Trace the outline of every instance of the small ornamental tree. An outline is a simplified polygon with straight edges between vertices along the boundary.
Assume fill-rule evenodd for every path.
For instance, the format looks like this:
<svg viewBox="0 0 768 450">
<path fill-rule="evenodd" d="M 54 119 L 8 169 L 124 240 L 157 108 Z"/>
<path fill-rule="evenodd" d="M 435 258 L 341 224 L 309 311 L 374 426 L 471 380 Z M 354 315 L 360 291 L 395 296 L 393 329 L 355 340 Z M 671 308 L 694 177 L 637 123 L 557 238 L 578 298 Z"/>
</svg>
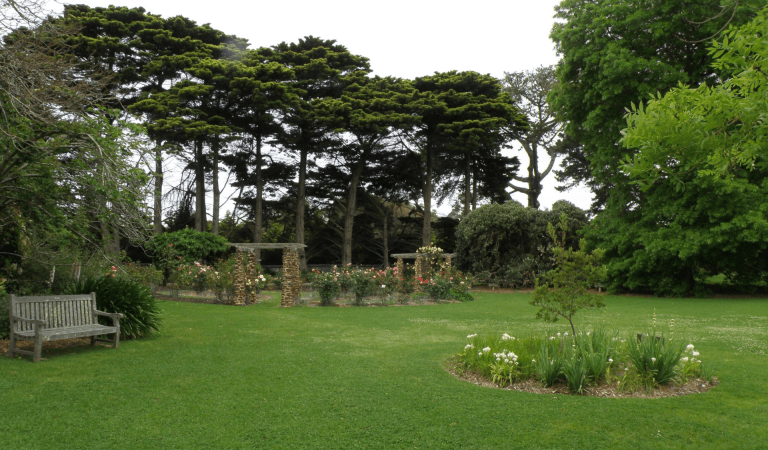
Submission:
<svg viewBox="0 0 768 450">
<path fill-rule="evenodd" d="M 535 316 L 550 322 L 555 322 L 560 318 L 564 318 L 569 321 L 575 340 L 577 335 L 572 319 L 578 310 L 585 308 L 599 308 L 605 306 L 598 295 L 588 290 L 599 282 L 606 276 L 606 269 L 599 264 L 604 252 L 601 248 L 588 253 L 581 250 L 576 251 L 565 246 L 568 226 L 566 215 L 561 214 L 558 230 L 550 223 L 547 230 L 553 241 L 552 250 L 555 267 L 544 275 L 536 279 L 536 286 L 533 293 L 533 299 L 530 303 L 541 308 Z"/>
</svg>

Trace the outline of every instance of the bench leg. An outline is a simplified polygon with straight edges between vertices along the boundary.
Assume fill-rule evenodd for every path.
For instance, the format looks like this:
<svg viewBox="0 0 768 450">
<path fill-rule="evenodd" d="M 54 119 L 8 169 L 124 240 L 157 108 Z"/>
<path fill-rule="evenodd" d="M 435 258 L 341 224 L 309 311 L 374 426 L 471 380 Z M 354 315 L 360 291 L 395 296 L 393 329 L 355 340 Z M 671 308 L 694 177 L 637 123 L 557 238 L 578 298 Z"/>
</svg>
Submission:
<svg viewBox="0 0 768 450">
<path fill-rule="evenodd" d="M 91 336 L 90 340 L 91 342 L 91 346 L 95 346 L 96 344 L 96 336 Z"/>
<path fill-rule="evenodd" d="M 43 335 L 38 332 L 35 336 L 33 362 L 38 362 L 41 360 L 42 340 L 42 336 Z"/>
<path fill-rule="evenodd" d="M 16 345 L 16 340 L 15 333 L 11 332 L 10 334 L 10 338 L 8 354 L 9 357 L 13 358 L 15 353 Z"/>
<path fill-rule="evenodd" d="M 113 348 L 117 349 L 119 346 L 119 342 L 120 334 L 119 327 L 118 330 L 115 334 L 114 332 L 113 344 Z"/>
</svg>

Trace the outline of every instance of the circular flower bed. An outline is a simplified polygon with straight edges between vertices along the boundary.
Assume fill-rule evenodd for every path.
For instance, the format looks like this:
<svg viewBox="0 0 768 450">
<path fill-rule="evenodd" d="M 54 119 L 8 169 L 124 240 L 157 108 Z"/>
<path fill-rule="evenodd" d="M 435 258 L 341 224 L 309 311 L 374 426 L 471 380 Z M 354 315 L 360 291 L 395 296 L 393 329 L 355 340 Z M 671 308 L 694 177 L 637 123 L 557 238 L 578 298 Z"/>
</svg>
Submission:
<svg viewBox="0 0 768 450">
<path fill-rule="evenodd" d="M 461 352 L 449 361 L 449 370 L 458 377 L 476 384 L 539 393 L 565 393 L 611 397 L 654 397 L 676 395 L 706 391 L 716 384 L 716 379 L 706 372 L 699 353 L 692 344 L 686 344 L 671 337 L 657 336 L 655 332 L 623 338 L 600 329 L 575 336 L 560 332 L 551 336 L 517 338 L 506 333 L 499 336 L 480 336 L 473 334 L 467 336 L 469 341 Z"/>
</svg>

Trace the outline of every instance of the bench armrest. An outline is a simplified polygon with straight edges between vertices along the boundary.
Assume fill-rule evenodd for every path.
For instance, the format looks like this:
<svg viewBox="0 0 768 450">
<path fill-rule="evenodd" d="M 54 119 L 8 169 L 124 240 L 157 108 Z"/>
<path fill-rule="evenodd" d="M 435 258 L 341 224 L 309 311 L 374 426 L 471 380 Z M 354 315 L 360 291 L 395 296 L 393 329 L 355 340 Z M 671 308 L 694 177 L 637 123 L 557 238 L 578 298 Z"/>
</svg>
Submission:
<svg viewBox="0 0 768 450">
<path fill-rule="evenodd" d="M 47 322 L 42 320 L 32 319 L 27 319 L 22 317 L 11 315 L 10 317 L 10 321 L 13 322 L 19 322 L 28 323 L 32 324 L 36 326 L 47 327 Z"/>
<path fill-rule="evenodd" d="M 108 313 L 101 311 L 97 310 L 93 310 L 95 314 L 100 316 L 111 317 L 113 321 L 113 326 L 119 328 L 119 320 L 123 318 L 124 318 L 124 314 L 120 313 Z"/>
<path fill-rule="evenodd" d="M 108 313 L 97 310 L 94 310 L 95 314 L 108 317 L 120 319 L 124 318 L 124 314 L 120 313 Z"/>
</svg>

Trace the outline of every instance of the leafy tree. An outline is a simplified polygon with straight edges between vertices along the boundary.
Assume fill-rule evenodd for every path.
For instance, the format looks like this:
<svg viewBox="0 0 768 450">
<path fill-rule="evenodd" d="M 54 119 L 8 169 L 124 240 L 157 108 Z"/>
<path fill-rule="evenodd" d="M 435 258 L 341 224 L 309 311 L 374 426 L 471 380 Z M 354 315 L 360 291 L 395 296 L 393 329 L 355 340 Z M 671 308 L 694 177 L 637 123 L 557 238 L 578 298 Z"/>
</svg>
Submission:
<svg viewBox="0 0 768 450">
<path fill-rule="evenodd" d="M 319 114 L 339 131 L 346 133 L 349 137 L 341 148 L 337 158 L 348 171 L 346 186 L 346 199 L 344 203 L 343 224 L 342 265 L 352 264 L 352 243 L 354 219 L 357 212 L 357 190 L 364 178 L 365 172 L 377 171 L 380 160 L 395 150 L 390 139 L 396 129 L 407 127 L 417 123 L 418 118 L 411 115 L 407 105 L 413 91 L 410 83 L 400 79 L 376 77 L 372 79 L 357 71 L 352 78 L 339 99 L 331 98 L 320 101 L 315 106 Z"/>
<path fill-rule="evenodd" d="M 567 245 L 568 233 L 568 217 L 562 213 L 557 229 L 552 223 L 548 223 L 548 232 L 553 244 L 551 248 L 554 259 L 554 268 L 536 279 L 536 286 L 530 304 L 541 307 L 535 316 L 550 322 L 555 322 L 560 318 L 567 319 L 572 329 L 574 340 L 578 340 L 573 320 L 573 316 L 580 310 L 586 308 L 599 308 L 605 306 L 598 294 L 590 290 L 604 279 L 607 270 L 599 264 L 604 252 L 601 248 L 588 253 L 583 250 L 575 250 Z"/>
<path fill-rule="evenodd" d="M 101 107 L 111 102 L 104 79 L 98 77 L 84 78 L 79 76 L 78 63 L 67 54 L 70 28 L 43 20 L 43 14 L 34 3 L 10 1 L 3 4 L 1 30 L 7 32 L 0 47 L 0 112 L 4 120 L 0 123 L 0 222 L 0 228 L 12 229 L 19 242 L 27 240 L 35 228 L 49 228 L 50 232 L 66 230 L 71 239 L 92 247 L 98 244 L 88 227 L 95 215 L 87 202 L 112 205 L 110 211 L 100 210 L 97 216 L 98 220 L 111 223 L 125 237 L 138 238 L 144 233 L 143 214 L 141 203 L 143 179 L 140 172 L 131 168 L 126 159 L 135 143 L 128 124 L 113 122 L 115 112 Z M 13 30 L 7 21 L 21 20 L 26 27 Z M 24 257 L 24 244 L 15 244 L 20 256 Z"/>
<path fill-rule="evenodd" d="M 320 155 L 337 146 L 333 135 L 329 135 L 328 121 L 320 118 L 314 107 L 316 102 L 323 99 L 340 97 L 345 85 L 344 81 L 348 75 L 358 72 L 370 73 L 370 66 L 367 58 L 352 54 L 343 46 L 338 44 L 333 40 L 324 40 L 309 35 L 295 43 L 281 43 L 270 50 L 263 49 L 263 55 L 267 60 L 279 62 L 294 72 L 295 77 L 290 83 L 299 95 L 300 100 L 283 119 L 283 124 L 287 132 L 279 137 L 279 142 L 287 150 L 298 154 L 298 181 L 296 197 L 296 225 L 295 242 L 305 243 L 305 218 L 307 166 L 310 155 Z M 304 250 L 299 250 L 301 270 L 306 270 L 306 256 Z"/>
<path fill-rule="evenodd" d="M 502 93 L 499 81 L 487 75 L 481 75 L 475 72 L 460 72 L 452 71 L 418 78 L 413 82 L 417 92 L 411 103 L 411 109 L 421 117 L 421 122 L 403 134 L 403 141 L 420 156 L 421 160 L 419 175 L 423 205 L 422 245 L 429 246 L 431 241 L 431 210 L 436 181 L 459 168 L 464 180 L 464 199 L 465 211 L 469 211 L 472 200 L 472 174 L 478 172 L 482 162 L 488 159 L 498 158 L 498 152 L 505 137 L 502 131 L 519 128 L 523 124 L 523 120 L 507 95 Z M 456 165 L 446 164 L 452 159 L 461 162 Z"/>
<path fill-rule="evenodd" d="M 734 75 L 712 86 L 702 85 L 692 88 L 681 86 L 634 108 L 628 116 L 623 144 L 634 154 L 625 158 L 622 167 L 641 189 L 640 200 L 630 211 L 600 215 L 595 226 L 607 228 L 594 245 L 605 247 L 611 288 L 650 291 L 660 295 L 691 295 L 700 290 L 708 277 L 721 274 L 734 284 L 749 285 L 768 278 L 768 225 L 765 200 L 768 193 L 766 135 L 768 52 L 764 45 L 764 32 L 768 23 L 768 10 L 763 10 L 756 19 L 740 28 L 732 28 L 710 48 L 716 69 Z"/>
<path fill-rule="evenodd" d="M 657 92 L 665 92 L 681 83 L 713 83 L 717 78 L 706 43 L 728 23 L 741 24 L 754 17 L 754 5 L 766 5 L 764 0 L 745 1 L 701 0 L 663 0 L 650 3 L 638 0 L 617 1 L 609 0 L 563 0 L 556 8 L 555 23 L 551 36 L 562 59 L 556 69 L 558 81 L 548 98 L 559 120 L 566 123 L 566 133 L 577 143 L 567 151 L 564 163 L 565 170 L 557 175 L 560 181 L 585 182 L 596 195 L 594 208 L 602 208 L 610 196 L 615 196 L 616 208 L 622 208 L 634 201 L 637 194 L 627 183 L 626 177 L 619 170 L 620 161 L 626 150 L 619 144 L 626 108 Z"/>
<path fill-rule="evenodd" d="M 526 132 L 518 134 L 516 139 L 522 147 L 528 158 L 527 177 L 513 176 L 513 180 L 525 184 L 526 188 L 512 183 L 508 184 L 514 192 L 521 192 L 527 195 L 529 207 L 538 209 L 540 205 L 538 198 L 542 190 L 542 180 L 547 177 L 553 167 L 558 155 L 558 147 L 562 145 L 563 141 L 562 129 L 563 125 L 554 115 L 547 102 L 547 96 L 557 82 L 554 67 L 550 66 L 546 67 L 542 66 L 532 71 L 506 73 L 503 80 L 504 90 L 527 117 L 529 127 Z M 543 172 L 539 167 L 539 158 L 543 156 L 542 152 L 549 159 Z"/>
<path fill-rule="evenodd" d="M 234 123 L 241 131 L 244 139 L 239 150 L 227 162 L 234 166 L 237 180 L 233 185 L 242 189 L 237 203 L 251 205 L 254 226 L 253 233 L 253 242 L 258 243 L 262 242 L 263 227 L 265 186 L 268 181 L 274 186 L 287 186 L 294 173 L 289 165 L 275 160 L 264 153 L 264 146 L 268 140 L 277 138 L 283 131 L 281 119 L 291 107 L 296 107 L 299 101 L 298 93 L 290 87 L 289 81 L 295 77 L 294 73 L 281 64 L 264 57 L 262 50 L 249 50 L 244 53 L 242 61 L 245 67 L 231 82 L 232 93 L 234 97 L 235 110 L 233 114 Z M 255 193 L 248 192 L 243 196 L 243 188 L 255 185 Z M 261 255 L 257 249 L 257 259 Z"/>
</svg>

